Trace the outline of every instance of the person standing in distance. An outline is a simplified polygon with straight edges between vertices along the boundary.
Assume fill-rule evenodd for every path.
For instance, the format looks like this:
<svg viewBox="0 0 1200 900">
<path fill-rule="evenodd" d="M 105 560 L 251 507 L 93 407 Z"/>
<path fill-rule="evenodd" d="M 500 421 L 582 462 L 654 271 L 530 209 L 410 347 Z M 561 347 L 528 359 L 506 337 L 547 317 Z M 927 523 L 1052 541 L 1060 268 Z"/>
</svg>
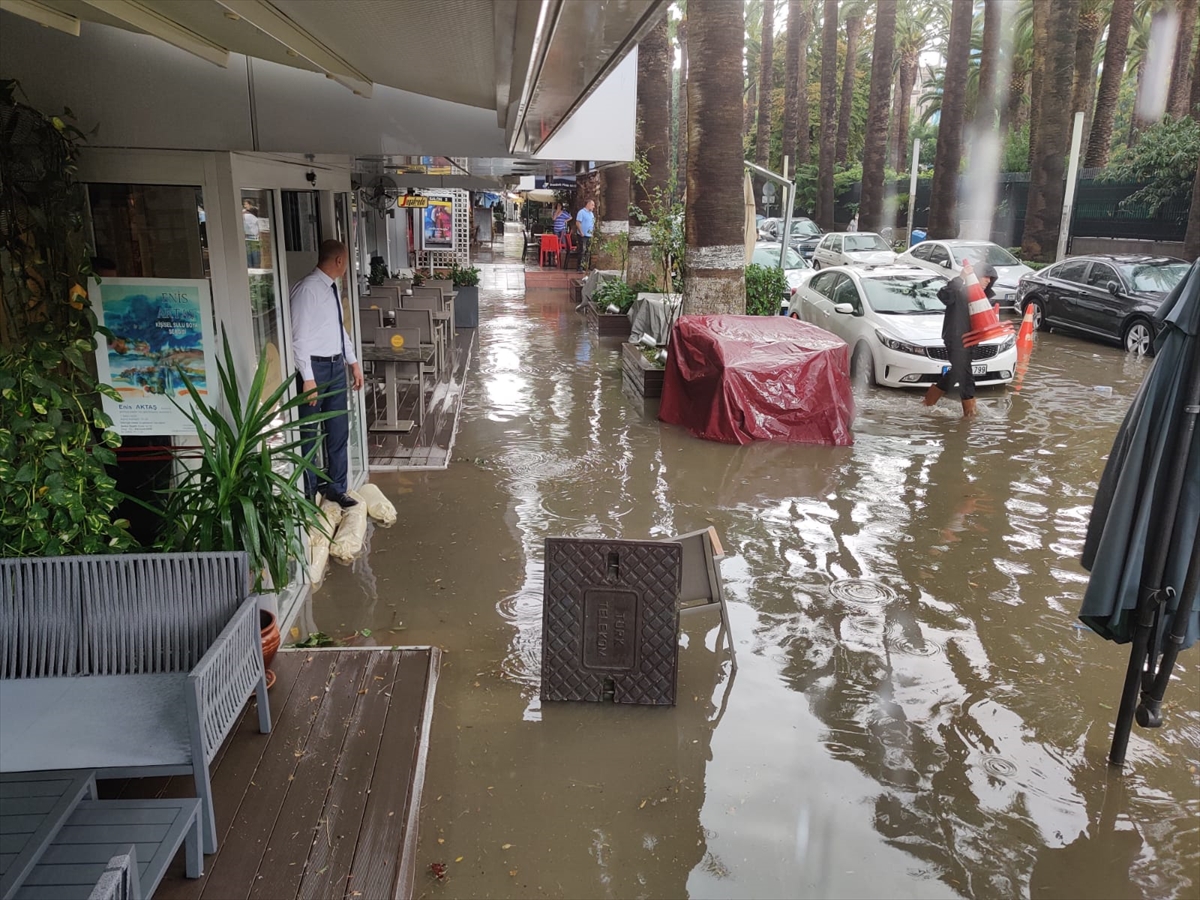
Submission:
<svg viewBox="0 0 1200 900">
<path fill-rule="evenodd" d="M 310 396 L 309 403 L 301 406 L 303 449 L 308 454 L 316 444 L 319 436 L 323 436 L 326 471 L 319 476 L 311 471 L 304 472 L 306 491 L 311 500 L 320 489 L 326 499 L 332 500 L 345 509 L 358 504 L 346 494 L 348 469 L 347 448 L 349 425 L 347 415 L 347 366 L 350 370 L 353 389 L 357 391 L 363 387 L 362 371 L 354 352 L 353 343 L 345 329 L 337 283 L 348 269 L 347 245 L 335 240 L 321 242 L 317 267 L 293 287 L 290 293 L 293 353 L 297 369 L 297 380 L 301 393 Z M 304 419 L 318 412 L 341 411 L 339 415 L 314 423 L 304 424 Z"/>
<path fill-rule="evenodd" d="M 585 205 L 578 213 L 576 219 L 581 241 L 580 256 L 578 271 L 584 271 L 590 263 L 590 244 L 594 231 L 595 219 L 594 214 L 595 200 L 588 200 Z"/>
</svg>

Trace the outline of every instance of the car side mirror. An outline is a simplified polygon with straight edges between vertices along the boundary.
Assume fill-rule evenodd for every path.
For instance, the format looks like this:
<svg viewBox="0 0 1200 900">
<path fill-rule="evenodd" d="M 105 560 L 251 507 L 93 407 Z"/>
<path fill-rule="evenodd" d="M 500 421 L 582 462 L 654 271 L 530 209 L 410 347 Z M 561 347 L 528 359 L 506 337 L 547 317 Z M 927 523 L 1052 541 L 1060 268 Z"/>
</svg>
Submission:
<svg viewBox="0 0 1200 900">
<path fill-rule="evenodd" d="M 1107 282 L 1107 289 L 1110 294 L 1116 295 L 1119 293 L 1120 287 L 1117 282 L 1111 280 Z"/>
<path fill-rule="evenodd" d="M 942 267 L 949 270 L 951 268 L 951 264 L 949 260 L 943 260 L 941 264 Z"/>
<path fill-rule="evenodd" d="M 838 303 L 834 305 L 834 312 L 845 315 L 852 315 L 855 313 L 855 309 L 853 305 L 849 303 Z"/>
</svg>

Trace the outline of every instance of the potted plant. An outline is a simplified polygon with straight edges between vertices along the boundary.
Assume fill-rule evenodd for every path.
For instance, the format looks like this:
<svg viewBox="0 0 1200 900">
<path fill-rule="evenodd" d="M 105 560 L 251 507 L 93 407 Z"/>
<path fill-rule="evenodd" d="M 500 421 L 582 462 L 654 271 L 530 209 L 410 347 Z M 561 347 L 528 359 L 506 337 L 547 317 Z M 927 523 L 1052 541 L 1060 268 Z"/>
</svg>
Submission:
<svg viewBox="0 0 1200 900">
<path fill-rule="evenodd" d="M 317 506 L 305 495 L 303 472 L 315 468 L 303 451 L 292 420 L 307 396 L 287 397 L 292 382 L 284 379 L 269 395 L 265 393 L 269 367 L 263 350 L 248 390 L 243 391 L 238 381 L 231 352 L 223 333 L 223 358 L 217 366 L 223 412 L 218 411 L 181 371 L 191 407 L 183 408 L 194 426 L 198 446 L 182 453 L 182 476 L 176 485 L 165 492 L 165 505 L 158 511 L 164 523 L 157 544 L 164 551 L 213 551 L 244 550 L 249 554 L 254 591 L 279 591 L 289 582 L 291 562 L 306 558 L 301 535 L 313 529 L 325 531 L 328 524 Z M 279 647 L 279 632 L 273 612 L 261 611 L 265 665 Z M 312 414 L 306 421 L 317 422 L 345 412 Z"/>
<path fill-rule="evenodd" d="M 637 297 L 637 288 L 620 279 L 611 279 L 603 282 L 596 290 L 591 301 L 585 308 L 585 314 L 590 328 L 596 332 L 598 336 L 619 336 L 627 339 L 631 332 L 631 323 L 628 312 Z"/>
<path fill-rule="evenodd" d="M 454 303 L 456 328 L 476 328 L 478 324 L 478 314 L 480 270 L 476 267 L 460 267 L 455 263 L 451 268 L 450 275 L 456 294 Z"/>
</svg>

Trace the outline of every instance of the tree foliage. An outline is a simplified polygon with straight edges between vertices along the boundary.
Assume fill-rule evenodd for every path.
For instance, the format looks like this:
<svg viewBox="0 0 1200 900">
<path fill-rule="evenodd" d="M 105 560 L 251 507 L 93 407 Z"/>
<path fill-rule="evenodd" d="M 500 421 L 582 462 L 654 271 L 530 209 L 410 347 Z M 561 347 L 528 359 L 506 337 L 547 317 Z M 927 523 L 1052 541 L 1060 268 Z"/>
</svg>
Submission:
<svg viewBox="0 0 1200 900">
<path fill-rule="evenodd" d="M 1200 123 L 1189 117 L 1174 119 L 1169 115 L 1147 129 L 1136 144 L 1122 151 L 1103 173 L 1103 180 L 1111 182 L 1146 182 L 1146 186 L 1121 202 L 1121 206 L 1145 205 L 1147 214 L 1153 216 L 1167 201 L 1188 195 L 1200 161 Z M 1181 221 L 1186 218 L 1186 210 L 1182 210 Z"/>
</svg>

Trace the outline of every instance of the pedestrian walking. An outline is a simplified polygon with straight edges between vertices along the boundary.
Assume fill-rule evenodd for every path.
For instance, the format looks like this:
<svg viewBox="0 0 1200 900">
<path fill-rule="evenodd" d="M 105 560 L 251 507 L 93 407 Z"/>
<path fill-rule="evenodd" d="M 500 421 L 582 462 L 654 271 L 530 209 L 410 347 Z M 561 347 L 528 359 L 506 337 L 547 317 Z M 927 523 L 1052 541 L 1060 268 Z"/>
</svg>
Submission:
<svg viewBox="0 0 1200 900">
<path fill-rule="evenodd" d="M 949 365 L 937 382 L 930 386 L 923 400 L 924 406 L 934 406 L 945 393 L 957 386 L 961 400 L 964 418 L 976 415 L 975 385 L 972 370 L 972 351 L 963 345 L 963 337 L 970 329 L 970 319 L 967 287 L 961 276 L 956 276 L 938 292 L 938 298 L 946 307 L 943 324 L 942 335 L 948 355 Z M 999 276 L 992 265 L 984 263 L 976 269 L 978 280 L 989 300 L 993 297 L 992 287 Z"/>
<path fill-rule="evenodd" d="M 310 402 L 300 407 L 302 444 L 305 454 L 311 453 L 319 437 L 323 439 L 325 471 L 320 473 L 306 471 L 304 475 L 307 495 L 313 500 L 318 491 L 344 508 L 356 506 L 358 502 L 347 495 L 347 447 L 349 424 L 347 416 L 347 367 L 350 371 L 352 388 L 357 391 L 363 387 L 363 375 L 351 339 L 344 328 L 342 307 L 337 284 L 348 268 L 347 245 L 335 240 L 321 242 L 317 267 L 293 287 L 290 293 L 293 353 L 297 369 L 297 381 L 301 393 L 310 395 Z M 305 419 L 318 413 L 331 411 L 343 413 L 318 422 L 305 424 Z"/>
<path fill-rule="evenodd" d="M 590 244 L 594 233 L 595 219 L 594 213 L 595 205 L 595 200 L 588 200 L 583 208 L 579 210 L 576 219 L 581 242 L 578 271 L 583 271 L 590 266 Z"/>
</svg>

